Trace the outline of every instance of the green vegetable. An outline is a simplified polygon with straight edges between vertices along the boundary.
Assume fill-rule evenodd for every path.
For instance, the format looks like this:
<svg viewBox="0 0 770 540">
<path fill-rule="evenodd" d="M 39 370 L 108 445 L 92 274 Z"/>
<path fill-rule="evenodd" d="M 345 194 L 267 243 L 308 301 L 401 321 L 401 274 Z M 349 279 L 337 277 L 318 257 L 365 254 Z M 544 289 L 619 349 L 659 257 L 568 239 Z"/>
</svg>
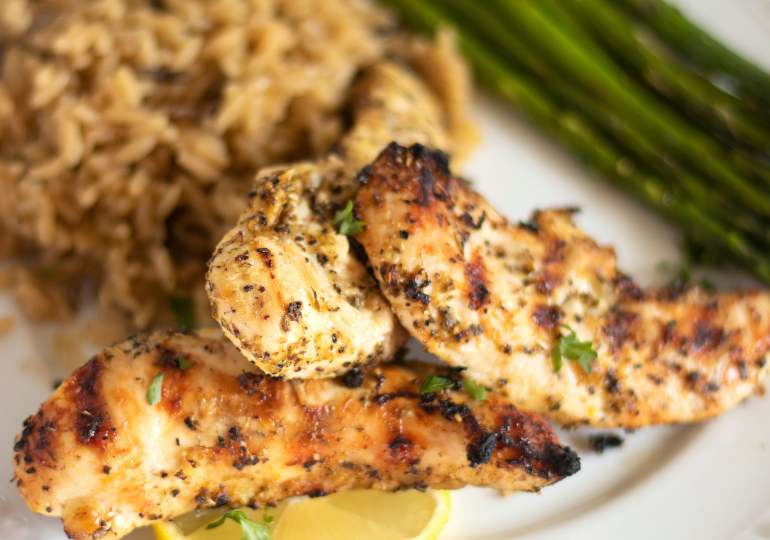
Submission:
<svg viewBox="0 0 770 540">
<path fill-rule="evenodd" d="M 712 259 L 733 260 L 770 284 L 770 173 L 768 152 L 757 154 L 770 124 L 768 108 L 722 92 L 698 71 L 691 70 L 686 58 L 676 58 L 651 47 L 643 40 L 627 33 L 629 24 L 603 29 L 603 37 L 597 36 L 600 22 L 628 16 L 607 0 L 549 0 L 493 0 L 474 4 L 459 0 L 383 0 L 399 12 L 408 25 L 431 32 L 448 23 L 455 25 L 459 45 L 471 63 L 477 80 L 576 155 L 592 171 L 651 206 L 683 229 L 689 244 Z M 588 24 L 585 13 L 576 13 L 585 6 L 603 17 Z M 656 83 L 664 76 L 660 89 L 645 77 L 652 68 Z M 621 0 L 621 4 L 642 3 L 646 0 Z M 718 97 L 720 105 L 705 107 Z"/>
<path fill-rule="evenodd" d="M 250 520 L 242 510 L 228 510 L 219 520 L 207 525 L 206 530 L 213 529 L 222 525 L 226 519 L 230 519 L 240 524 L 242 529 L 242 540 L 272 540 L 270 533 L 270 527 L 265 524 Z"/>
<path fill-rule="evenodd" d="M 718 252 L 713 251 L 699 243 L 694 239 L 686 235 L 679 245 L 679 251 L 686 264 L 697 266 L 710 267 L 717 267 L 724 262 Z"/>
<path fill-rule="evenodd" d="M 656 265 L 656 269 L 660 272 L 668 274 L 672 276 L 672 281 L 680 281 L 686 283 L 691 283 L 691 275 L 689 269 L 684 265 L 676 264 L 665 261 L 661 261 Z"/>
<path fill-rule="evenodd" d="M 732 51 L 723 44 L 688 20 L 679 10 L 660 0 L 616 0 L 618 4 L 623 6 L 649 28 L 656 32 L 667 45 L 677 50 L 703 72 L 713 74 L 724 74 L 732 77 L 740 89 L 770 104 L 770 75 L 758 67 Z"/>
<path fill-rule="evenodd" d="M 517 32 L 526 39 L 529 47 L 539 54 L 542 59 L 557 68 L 564 81 L 594 94 L 626 122 L 632 123 L 651 138 L 665 141 L 668 150 L 689 167 L 709 178 L 743 205 L 762 216 L 770 216 L 770 198 L 748 178 L 740 173 L 717 141 L 687 123 L 659 99 L 640 86 L 627 81 L 622 72 L 610 58 L 582 36 L 572 33 L 542 5 L 542 0 L 489 0 L 491 7 L 511 31 Z"/>
<path fill-rule="evenodd" d="M 426 377 L 419 389 L 419 393 L 425 393 L 434 392 L 446 388 L 450 388 L 455 386 L 455 381 L 448 378 L 437 376 L 431 374 Z"/>
<path fill-rule="evenodd" d="M 58 266 L 42 266 L 38 271 L 39 277 L 44 281 L 53 280 L 65 274 L 65 270 Z"/>
<path fill-rule="evenodd" d="M 352 200 L 349 200 L 345 208 L 342 210 L 335 213 L 334 224 L 339 224 L 339 234 L 344 235 L 353 235 L 358 234 L 362 231 L 365 224 L 363 221 L 356 221 L 353 214 L 354 204 Z"/>
<path fill-rule="evenodd" d="M 169 306 L 176 318 L 178 326 L 188 329 L 192 329 L 195 328 L 195 307 L 192 299 L 190 298 L 174 294 L 169 296 Z"/>
<path fill-rule="evenodd" d="M 466 392 L 470 397 L 476 401 L 485 401 L 487 397 L 487 393 L 485 388 L 477 385 L 469 379 L 463 379 L 463 387 Z"/>
<path fill-rule="evenodd" d="M 563 358 L 573 361 L 577 361 L 586 373 L 591 373 L 592 370 L 590 362 L 598 357 L 597 353 L 592 347 L 592 341 L 580 342 L 574 330 L 566 325 L 560 325 L 570 332 L 570 334 L 561 336 L 559 343 L 551 352 L 551 356 L 554 373 L 558 372 L 561 368 L 563 364 Z"/>
<path fill-rule="evenodd" d="M 546 0 L 568 13 L 568 18 L 574 18 L 574 22 L 589 32 L 620 65 L 635 73 L 651 88 L 679 105 L 683 113 L 691 117 L 704 129 L 712 129 L 722 137 L 746 145 L 755 150 L 764 151 L 770 150 L 770 133 L 765 122 L 758 119 L 754 107 L 742 100 L 724 91 L 702 75 L 687 68 L 685 63 L 666 51 L 662 44 L 635 30 L 634 23 L 616 4 L 602 0 Z"/>
<path fill-rule="evenodd" d="M 453 388 L 457 384 L 454 380 L 445 377 L 437 376 L 431 374 L 426 377 L 419 389 L 419 393 L 426 393 L 433 392 L 447 388 Z M 476 401 L 484 401 L 487 397 L 487 393 L 485 388 L 478 386 L 472 381 L 468 379 L 464 379 L 462 384 L 465 391 L 470 397 Z"/>
<path fill-rule="evenodd" d="M 160 401 L 162 392 L 162 384 L 164 376 L 164 371 L 159 371 L 155 376 L 148 390 L 146 395 L 148 403 L 152 406 L 156 405 Z"/>
<path fill-rule="evenodd" d="M 655 266 L 657 271 L 671 275 L 671 281 L 670 285 L 674 285 L 678 283 L 691 284 L 695 284 L 705 291 L 714 291 L 715 289 L 714 285 L 708 280 L 704 278 L 693 281 L 691 273 L 689 268 L 683 264 L 678 264 L 670 263 L 666 261 L 662 261 Z"/>
<path fill-rule="evenodd" d="M 180 355 L 177 358 L 178 365 L 181 370 L 184 371 L 195 364 L 191 363 L 193 362 L 190 362 Z"/>
</svg>

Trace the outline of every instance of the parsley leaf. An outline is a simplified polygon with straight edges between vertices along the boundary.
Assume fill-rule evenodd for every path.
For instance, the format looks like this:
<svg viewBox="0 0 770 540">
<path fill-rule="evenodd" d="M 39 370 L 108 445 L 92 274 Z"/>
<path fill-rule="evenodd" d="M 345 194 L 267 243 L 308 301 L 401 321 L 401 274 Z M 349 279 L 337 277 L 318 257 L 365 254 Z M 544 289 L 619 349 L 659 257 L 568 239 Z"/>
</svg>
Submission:
<svg viewBox="0 0 770 540">
<path fill-rule="evenodd" d="M 705 278 L 702 278 L 697 281 L 697 285 L 703 290 L 709 292 L 714 292 L 716 289 L 715 285 L 709 280 Z"/>
<path fill-rule="evenodd" d="M 695 266 L 722 267 L 725 265 L 725 259 L 717 252 L 705 246 L 690 236 L 686 236 L 679 247 L 682 255 L 687 264 Z"/>
<path fill-rule="evenodd" d="M 263 522 L 267 523 L 271 523 L 274 521 L 274 517 L 272 516 L 270 516 L 266 513 L 264 513 L 263 516 Z"/>
<path fill-rule="evenodd" d="M 574 330 L 565 324 L 560 325 L 566 329 L 571 333 L 566 336 L 562 335 L 558 345 L 551 350 L 551 355 L 552 365 L 555 373 L 559 371 L 563 364 L 563 357 L 573 361 L 577 361 L 586 373 L 591 373 L 592 370 L 590 361 L 597 358 L 598 354 L 592 347 L 592 341 L 580 342 Z"/>
<path fill-rule="evenodd" d="M 148 403 L 152 406 L 156 405 L 160 401 L 161 397 L 162 389 L 162 384 L 164 376 L 164 371 L 159 371 L 155 376 L 148 390 L 146 395 Z"/>
<path fill-rule="evenodd" d="M 213 529 L 222 525 L 226 519 L 231 519 L 241 525 L 242 531 L 242 540 L 273 540 L 270 534 L 270 527 L 265 524 L 250 520 L 242 510 L 230 510 L 223 514 L 220 519 L 206 526 L 206 530 Z"/>
<path fill-rule="evenodd" d="M 485 401 L 487 397 L 487 393 L 485 388 L 477 385 L 469 379 L 463 379 L 463 385 L 464 389 L 469 396 L 476 401 Z"/>
<path fill-rule="evenodd" d="M 56 266 L 42 266 L 38 271 L 40 277 L 43 281 L 47 281 L 55 279 L 65 274 L 65 270 L 63 268 Z"/>
<path fill-rule="evenodd" d="M 448 378 L 437 376 L 430 374 L 424 380 L 419 389 L 419 393 L 427 393 L 432 392 L 446 388 L 452 388 L 456 382 Z"/>
<path fill-rule="evenodd" d="M 363 221 L 355 221 L 353 213 L 354 204 L 352 200 L 349 200 L 345 208 L 335 213 L 334 224 L 339 224 L 339 234 L 344 235 L 353 235 L 358 234 L 362 231 L 365 224 Z"/>
<path fill-rule="evenodd" d="M 181 370 L 184 371 L 195 364 L 187 360 L 182 356 L 181 355 L 177 357 L 177 359 L 178 365 Z"/>
<path fill-rule="evenodd" d="M 687 266 L 680 264 L 670 263 L 666 261 L 661 261 L 656 266 L 657 271 L 671 275 L 669 286 L 674 287 L 681 284 L 689 285 L 694 284 L 701 288 L 702 290 L 710 292 L 715 290 L 715 286 L 708 279 L 702 278 L 697 280 L 693 280 L 691 273 Z"/>
<path fill-rule="evenodd" d="M 679 281 L 687 284 L 691 283 L 691 275 L 689 269 L 684 265 L 672 263 L 665 261 L 661 261 L 656 266 L 656 270 L 662 273 L 669 274 L 672 282 Z"/>
<path fill-rule="evenodd" d="M 428 393 L 447 388 L 453 388 L 458 383 L 452 379 L 431 374 L 426 376 L 419 389 L 419 393 Z M 485 388 L 478 386 L 471 380 L 465 379 L 462 383 L 464 390 L 470 397 L 476 401 L 484 401 L 487 397 L 487 393 Z"/>
<path fill-rule="evenodd" d="M 561 369 L 563 364 L 561 351 L 558 346 L 551 350 L 551 357 L 554 373 L 556 373 Z"/>
<path fill-rule="evenodd" d="M 188 329 L 192 329 L 195 328 L 195 307 L 192 299 L 188 297 L 173 294 L 169 296 L 169 307 L 174 314 L 177 321 L 178 326 Z"/>
</svg>

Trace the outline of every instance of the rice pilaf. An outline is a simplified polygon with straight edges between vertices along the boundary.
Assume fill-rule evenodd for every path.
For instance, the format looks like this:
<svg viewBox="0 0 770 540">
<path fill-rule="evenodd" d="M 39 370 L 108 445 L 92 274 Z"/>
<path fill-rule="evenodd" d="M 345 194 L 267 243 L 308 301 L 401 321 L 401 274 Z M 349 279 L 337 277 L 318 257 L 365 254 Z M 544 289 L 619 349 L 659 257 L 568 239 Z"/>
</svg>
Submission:
<svg viewBox="0 0 770 540">
<path fill-rule="evenodd" d="M 5 0 L 0 15 L 0 52 L 2 59 L 0 106 L 0 257 L 22 256 L 9 284 L 29 318 L 37 319 L 70 319 L 87 283 L 96 283 L 101 313 L 119 314 L 140 329 L 169 322 L 169 297 L 190 299 L 201 321 L 209 309 L 202 286 L 206 261 L 220 237 L 237 220 L 256 170 L 267 165 L 323 155 L 344 130 L 344 106 L 348 88 L 361 68 L 386 55 L 399 54 L 419 71 L 445 105 L 448 127 L 459 143 L 448 151 L 459 152 L 472 131 L 465 116 L 470 83 L 469 75 L 447 35 L 432 43 L 394 34 L 394 22 L 387 12 L 365 0 Z"/>
</svg>

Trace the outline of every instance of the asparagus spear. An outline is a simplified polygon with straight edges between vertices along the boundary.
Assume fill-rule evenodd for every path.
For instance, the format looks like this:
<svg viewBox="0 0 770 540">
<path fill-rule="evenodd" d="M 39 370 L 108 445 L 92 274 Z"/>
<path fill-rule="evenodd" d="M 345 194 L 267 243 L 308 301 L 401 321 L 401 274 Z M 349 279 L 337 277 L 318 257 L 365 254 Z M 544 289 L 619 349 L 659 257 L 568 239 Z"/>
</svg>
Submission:
<svg viewBox="0 0 770 540">
<path fill-rule="evenodd" d="M 683 197 L 689 198 L 693 203 L 744 231 L 750 238 L 770 248 L 770 222 L 760 220 L 750 212 L 708 188 L 708 181 L 696 173 L 689 170 L 667 156 L 665 147 L 661 141 L 649 139 L 632 124 L 617 116 L 601 102 L 574 88 L 566 88 L 562 85 L 545 84 L 545 88 L 552 94 L 559 103 L 583 113 L 599 129 L 621 144 L 639 163 L 644 163 L 647 168 L 664 179 L 671 190 L 676 190 Z"/>
<path fill-rule="evenodd" d="M 579 6 L 595 4 L 610 7 L 602 0 L 537 0 L 538 8 L 547 12 L 564 32 L 583 46 L 587 54 L 596 58 L 603 58 L 605 54 L 604 50 L 597 48 L 582 27 L 578 25 L 569 10 L 582 13 L 578 17 L 593 20 L 592 24 L 599 24 L 603 31 L 597 30 L 599 34 L 612 35 L 614 26 L 625 24 L 629 30 L 631 26 L 622 18 L 601 17 L 601 12 L 580 11 Z M 747 181 L 754 179 L 761 185 L 770 186 L 770 170 L 766 164 L 739 148 L 732 148 L 724 154 L 723 159 L 734 167 L 736 171 L 745 176 Z M 770 132 L 762 130 L 753 123 L 740 121 L 736 116 L 739 112 L 721 108 L 721 115 L 731 115 L 736 119 L 722 126 L 731 128 L 735 136 L 746 139 L 754 137 L 762 146 L 766 140 L 770 144 Z M 702 99 L 698 97 L 698 88 L 692 88 L 691 100 L 681 102 L 681 109 L 697 109 Z M 671 156 L 669 150 L 662 147 L 658 156 L 649 154 L 643 159 L 652 159 L 654 163 L 664 164 L 670 159 L 660 159 L 661 156 Z M 606 47 L 610 50 L 619 50 L 626 53 L 619 42 Z M 743 223 L 747 221 L 745 212 L 736 214 Z M 580 92 L 579 88 L 574 85 L 569 85 L 569 92 Z M 637 123 L 626 123 L 622 125 L 637 128 Z M 740 104 L 742 101 L 730 96 L 734 104 Z M 659 145 L 662 139 L 652 138 L 652 142 Z M 714 86 L 713 89 L 725 96 L 729 96 Z M 692 73 L 696 80 L 706 81 Z M 602 111 L 605 116 L 608 112 L 606 107 Z M 695 174 L 706 180 L 702 174 Z M 639 48 L 643 47 L 643 43 L 639 42 Z M 761 229 L 767 229 L 766 225 L 762 225 Z M 690 72 L 682 71 L 683 76 Z M 585 110 L 589 115 L 594 113 Z"/>
<path fill-rule="evenodd" d="M 749 113 L 745 102 L 725 92 L 703 77 L 686 69 L 675 60 L 658 51 L 643 40 L 623 13 L 606 0 L 549 0 L 546 5 L 554 3 L 590 32 L 593 38 L 603 43 L 607 51 L 615 54 L 616 60 L 629 64 L 657 91 L 678 104 L 685 113 L 701 122 L 706 129 L 713 130 L 761 152 L 770 151 L 770 131 L 767 126 L 755 121 L 756 113 Z"/>
<path fill-rule="evenodd" d="M 740 200 L 745 206 L 762 215 L 770 216 L 770 199 L 767 191 L 758 188 L 735 167 L 721 146 L 708 136 L 693 128 L 647 92 L 628 83 L 623 75 L 605 54 L 599 55 L 563 30 L 537 1 L 527 0 L 489 0 L 489 5 L 512 31 L 520 33 L 530 49 L 535 51 L 559 68 L 564 77 L 600 98 L 653 139 L 659 139 L 666 142 L 672 154 L 679 156 L 686 164 L 721 185 Z"/>
<path fill-rule="evenodd" d="M 447 17 L 458 22 L 475 33 L 479 39 L 487 43 L 488 47 L 501 51 L 511 67 L 527 70 L 542 78 L 559 84 L 566 83 L 558 72 L 539 56 L 529 42 L 522 39 L 515 32 L 511 32 L 505 17 L 501 17 L 487 9 L 479 9 L 477 5 L 468 3 L 463 0 L 437 0 L 435 4 L 445 10 Z M 600 57 L 604 56 L 604 52 L 596 48 L 592 48 L 585 35 L 583 35 L 582 48 L 587 49 L 587 56 Z M 747 179 L 739 178 L 739 184 L 750 191 L 754 188 Z M 690 152 L 690 156 L 701 153 L 709 153 L 713 154 L 718 151 L 713 148 L 707 150 L 701 149 Z M 651 137 L 661 141 L 666 139 L 666 133 L 659 132 Z M 728 157 L 724 162 L 727 168 L 736 166 Z M 759 195 L 755 188 L 753 195 L 745 194 L 747 201 Z M 708 176 L 712 171 L 704 165 L 702 169 Z M 708 144 L 714 145 L 714 142 L 701 138 Z M 748 201 L 748 208 L 757 207 Z M 733 176 L 737 176 L 740 172 L 732 170 Z M 750 166 L 737 167 L 744 171 Z M 574 91 L 574 83 L 569 86 Z M 719 172 L 719 166 L 713 168 Z M 544 5 L 540 1 L 538 6 Z"/>
<path fill-rule="evenodd" d="M 513 69 L 491 52 L 475 37 L 458 25 L 458 36 L 461 47 L 470 60 L 481 83 L 511 103 L 523 114 L 579 156 L 593 170 L 611 182 L 633 193 L 684 228 L 689 238 L 719 252 L 728 253 L 762 279 L 770 282 L 770 258 L 765 257 L 762 251 L 756 250 L 739 230 L 699 209 L 690 201 L 672 192 L 660 178 L 649 174 L 634 165 L 632 160 L 599 135 L 580 114 L 558 109 L 536 82 Z M 415 27 L 433 31 L 446 20 L 447 14 L 433 0 L 385 0 L 387 4 L 397 9 L 406 20 Z"/>
<path fill-rule="evenodd" d="M 661 0 L 615 0 L 647 24 L 667 43 L 676 49 L 706 73 L 722 73 L 733 77 L 740 88 L 762 100 L 766 104 L 770 104 L 770 74 L 738 55 L 683 16 L 680 11 Z"/>
<path fill-rule="evenodd" d="M 470 40 L 464 38 L 462 42 L 463 49 L 475 66 L 480 82 L 492 91 L 526 110 L 527 116 L 552 136 L 583 159 L 589 168 L 612 183 L 632 193 L 682 227 L 690 237 L 702 244 L 718 251 L 730 254 L 761 279 L 770 282 L 770 259 L 754 247 L 741 231 L 732 227 L 729 221 L 723 221 L 705 212 L 688 196 L 683 196 L 670 189 L 666 182 L 642 169 L 627 155 L 602 138 L 585 118 L 575 112 L 560 112 L 544 100 L 539 100 L 537 109 L 528 107 L 528 99 L 532 94 L 543 96 L 541 92 L 531 87 L 521 78 L 511 74 L 489 53 Z"/>
<path fill-rule="evenodd" d="M 723 92 L 695 73 L 687 71 L 681 66 L 673 66 L 677 70 L 667 72 L 672 80 L 665 81 L 665 73 L 654 73 L 655 66 L 644 64 L 642 56 L 652 62 L 657 58 L 664 58 L 648 48 L 643 40 L 639 40 L 627 20 L 603 0 L 539 0 L 538 7 L 548 9 L 551 15 L 556 17 L 561 27 L 569 32 L 575 38 L 582 39 L 585 46 L 586 35 L 582 28 L 575 22 L 582 19 L 583 27 L 594 25 L 596 38 L 601 42 L 605 42 L 605 49 L 616 52 L 619 62 L 623 58 L 635 56 L 632 49 L 638 48 L 642 77 L 655 81 L 654 85 L 662 95 L 671 97 L 671 91 L 665 91 L 680 82 L 680 90 L 689 90 L 687 95 L 680 95 L 679 110 L 692 118 L 694 112 L 709 106 L 709 101 L 701 97 L 702 93 L 716 100 L 726 96 L 718 106 L 713 107 L 714 118 L 710 131 L 724 142 L 726 131 L 730 133 L 732 139 L 746 141 L 753 140 L 757 145 L 752 149 L 766 155 L 767 145 L 770 141 L 770 131 L 761 126 L 770 126 L 770 117 L 749 110 L 746 102 Z M 770 171 L 767 161 L 733 144 L 723 157 L 746 177 L 756 180 L 761 185 L 770 186 Z M 618 34 L 617 42 L 610 39 Z M 604 52 L 594 50 L 600 57 Z M 616 32 L 620 28 L 625 28 L 625 32 Z M 725 118 L 723 122 L 715 117 Z"/>
</svg>

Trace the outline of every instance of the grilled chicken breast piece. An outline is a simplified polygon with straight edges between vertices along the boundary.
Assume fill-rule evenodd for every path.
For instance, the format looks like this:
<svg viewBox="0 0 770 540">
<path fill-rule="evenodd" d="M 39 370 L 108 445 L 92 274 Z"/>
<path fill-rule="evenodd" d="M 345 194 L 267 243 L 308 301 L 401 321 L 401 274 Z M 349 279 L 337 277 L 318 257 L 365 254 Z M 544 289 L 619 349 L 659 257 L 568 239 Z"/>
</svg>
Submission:
<svg viewBox="0 0 770 540">
<path fill-rule="evenodd" d="M 467 366 L 466 376 L 561 424 L 635 428 L 651 424 L 694 421 L 716 415 L 750 395 L 766 375 L 770 330 L 770 293 L 764 292 L 708 293 L 698 289 L 643 289 L 617 269 L 614 249 L 600 246 L 572 223 L 572 209 L 537 212 L 530 222 L 512 226 L 463 180 L 451 176 L 445 155 L 416 146 L 407 149 L 393 144 L 360 176 L 363 183 L 356 200 L 356 216 L 367 224 L 357 238 L 366 250 L 382 289 L 405 328 L 432 353 L 453 366 Z M 560 325 L 574 329 L 580 341 L 590 341 L 598 354 L 588 374 L 578 363 L 563 358 L 563 367 L 555 374 L 551 352 L 569 332 Z"/>
<path fill-rule="evenodd" d="M 13 465 L 18 489 L 33 511 L 62 517 L 66 533 L 74 540 L 121 537 L 136 527 L 167 520 L 198 507 L 264 505 L 295 495 L 318 496 L 355 487 L 388 490 L 416 487 L 457 488 L 469 484 L 507 490 L 538 490 L 578 471 L 580 461 L 574 452 L 560 444 L 548 425 L 536 414 L 521 410 L 493 394 L 484 402 L 475 402 L 459 389 L 421 396 L 417 390 L 427 374 L 444 372 L 447 368 L 418 364 L 390 364 L 364 372 L 353 370 L 345 378 L 287 382 L 271 378 L 254 368 L 218 330 L 194 334 L 162 333 L 137 337 L 99 353 L 67 379 L 38 412 L 26 420 L 22 434 L 17 437 Z M 151 406 L 147 392 L 159 371 L 164 373 L 159 401 Z"/>
<path fill-rule="evenodd" d="M 408 337 L 398 323 L 365 266 L 351 250 L 347 236 L 337 234 L 338 226 L 333 223 L 335 212 L 344 208 L 357 192 L 356 173 L 392 140 L 439 145 L 446 143 L 439 106 L 417 78 L 395 64 L 387 62 L 372 66 L 355 87 L 353 103 L 354 124 L 333 154 L 321 161 L 265 170 L 259 174 L 250 197 L 251 203 L 235 227 L 224 237 L 208 265 L 207 288 L 214 316 L 242 353 L 270 375 L 291 378 L 329 376 L 352 367 L 362 367 L 391 357 Z"/>
</svg>

